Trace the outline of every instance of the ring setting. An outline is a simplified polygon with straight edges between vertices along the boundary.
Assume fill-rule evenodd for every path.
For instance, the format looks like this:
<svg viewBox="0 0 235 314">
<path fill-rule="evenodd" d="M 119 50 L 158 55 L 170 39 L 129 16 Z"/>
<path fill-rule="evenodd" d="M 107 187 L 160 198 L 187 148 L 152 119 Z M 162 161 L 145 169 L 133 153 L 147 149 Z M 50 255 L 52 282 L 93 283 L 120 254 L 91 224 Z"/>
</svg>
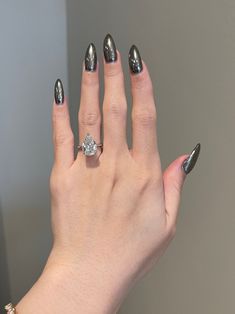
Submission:
<svg viewBox="0 0 235 314">
<path fill-rule="evenodd" d="M 85 156 L 92 156 L 96 154 L 98 146 L 99 148 L 100 146 L 102 150 L 102 143 L 96 143 L 95 141 L 89 133 L 87 133 L 84 140 L 81 145 L 78 145 L 78 150 L 82 150 Z"/>
</svg>

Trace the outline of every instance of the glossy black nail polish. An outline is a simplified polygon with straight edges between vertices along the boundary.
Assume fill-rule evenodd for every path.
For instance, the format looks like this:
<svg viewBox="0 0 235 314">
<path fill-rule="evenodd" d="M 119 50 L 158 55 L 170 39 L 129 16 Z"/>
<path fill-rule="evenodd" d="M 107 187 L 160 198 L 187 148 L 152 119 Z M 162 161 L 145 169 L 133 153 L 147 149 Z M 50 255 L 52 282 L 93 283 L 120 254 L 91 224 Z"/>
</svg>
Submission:
<svg viewBox="0 0 235 314">
<path fill-rule="evenodd" d="M 54 96 L 56 104 L 59 105 L 63 104 L 64 100 L 64 93 L 62 81 L 59 79 L 57 79 L 55 83 L 54 90 Z"/>
<path fill-rule="evenodd" d="M 138 49 L 135 45 L 132 45 L 129 52 L 129 66 L 132 73 L 137 74 L 141 72 L 143 68 L 142 60 Z"/>
<path fill-rule="evenodd" d="M 97 55 L 95 45 L 92 43 L 90 43 L 86 51 L 85 56 L 85 70 L 88 71 L 95 71 L 97 66 Z"/>
<path fill-rule="evenodd" d="M 194 167 L 197 161 L 200 151 L 200 147 L 201 147 L 200 143 L 198 143 L 193 150 L 189 156 L 184 161 L 182 165 L 182 168 L 187 175 Z"/>
<path fill-rule="evenodd" d="M 116 46 L 114 41 L 111 35 L 109 34 L 107 34 L 103 42 L 103 50 L 105 61 L 108 63 L 115 62 L 117 59 L 117 55 Z"/>
</svg>

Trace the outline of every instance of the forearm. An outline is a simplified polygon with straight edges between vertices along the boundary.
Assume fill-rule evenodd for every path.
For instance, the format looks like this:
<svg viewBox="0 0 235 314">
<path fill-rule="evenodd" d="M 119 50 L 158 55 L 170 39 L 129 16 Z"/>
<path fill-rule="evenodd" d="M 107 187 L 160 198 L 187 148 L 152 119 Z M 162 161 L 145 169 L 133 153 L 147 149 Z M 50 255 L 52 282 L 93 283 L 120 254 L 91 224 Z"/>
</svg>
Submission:
<svg viewBox="0 0 235 314">
<path fill-rule="evenodd" d="M 44 269 L 40 277 L 34 285 L 15 307 L 18 314 L 31 314 L 32 312 L 35 314 L 59 313 L 104 314 L 115 314 L 120 306 L 123 295 L 119 290 L 117 286 L 114 285 L 112 280 L 108 280 L 94 269 L 91 269 L 89 265 L 85 266 L 73 267 L 68 268 L 67 266 L 59 265 L 54 265 L 49 262 Z"/>
</svg>

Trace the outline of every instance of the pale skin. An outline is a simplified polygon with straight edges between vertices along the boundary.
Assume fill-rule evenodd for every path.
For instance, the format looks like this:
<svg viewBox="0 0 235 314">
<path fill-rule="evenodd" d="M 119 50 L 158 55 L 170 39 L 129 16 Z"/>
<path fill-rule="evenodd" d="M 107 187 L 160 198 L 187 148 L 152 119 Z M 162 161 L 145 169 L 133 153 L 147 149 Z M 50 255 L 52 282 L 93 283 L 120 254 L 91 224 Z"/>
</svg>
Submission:
<svg viewBox="0 0 235 314">
<path fill-rule="evenodd" d="M 181 155 L 162 171 L 157 140 L 157 114 L 152 83 L 147 66 L 143 60 L 143 71 L 138 74 L 130 73 L 132 98 L 132 146 L 129 150 L 126 139 L 126 127 L 127 105 L 124 87 L 124 77 L 122 69 L 120 52 L 118 50 L 118 60 L 113 63 L 104 63 L 104 75 L 105 93 L 102 106 L 103 114 L 102 122 L 99 101 L 99 63 L 96 71 L 90 72 L 83 70 L 82 75 L 81 95 L 78 120 L 79 130 L 79 140 L 81 144 L 87 132 L 91 134 L 98 144 L 100 141 L 101 123 L 103 123 L 103 152 L 99 149 L 96 156 L 85 157 L 81 150 L 74 157 L 74 135 L 71 129 L 66 96 L 63 105 L 53 104 L 52 116 L 55 159 L 50 179 L 52 226 L 54 241 L 52 249 L 42 274 L 35 284 L 16 306 L 17 313 L 28 314 L 71 313 L 94 314 L 112 314 L 117 312 L 126 296 L 133 286 L 157 261 L 175 235 L 177 216 L 181 192 L 186 175 L 180 166 L 189 154 Z"/>
</svg>

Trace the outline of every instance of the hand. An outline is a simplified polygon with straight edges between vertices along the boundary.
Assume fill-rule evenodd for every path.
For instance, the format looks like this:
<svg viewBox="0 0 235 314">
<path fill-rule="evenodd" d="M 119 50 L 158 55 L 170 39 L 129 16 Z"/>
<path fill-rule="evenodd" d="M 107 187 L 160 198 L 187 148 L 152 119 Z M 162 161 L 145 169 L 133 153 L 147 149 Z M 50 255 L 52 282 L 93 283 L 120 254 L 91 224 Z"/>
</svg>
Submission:
<svg viewBox="0 0 235 314">
<path fill-rule="evenodd" d="M 70 313 L 114 313 L 120 306 L 122 301 L 135 283 L 154 265 L 175 234 L 177 213 L 179 206 L 181 190 L 187 173 L 191 171 L 196 162 L 200 149 L 199 143 L 190 155 L 182 155 L 172 162 L 166 170 L 162 172 L 158 148 L 156 127 L 157 117 L 152 84 L 147 67 L 135 46 L 130 49 L 129 58 L 132 98 L 132 149 L 128 148 L 126 137 L 126 123 L 127 105 L 124 88 L 124 80 L 120 55 L 111 36 L 107 35 L 104 41 L 104 74 L 105 92 L 103 104 L 103 128 L 104 132 L 103 151 L 99 148 L 94 156 L 85 156 L 81 150 L 74 156 L 74 136 L 70 126 L 67 98 L 64 97 L 62 84 L 60 80 L 55 83 L 55 101 L 53 105 L 53 134 L 55 153 L 55 160 L 50 179 L 52 211 L 52 226 L 54 238 L 54 244 L 44 272 L 49 272 L 55 269 L 64 275 L 61 280 L 66 287 L 65 295 L 61 294 L 61 300 L 65 299 L 64 304 L 71 302 Z M 87 50 L 82 76 L 81 95 L 78 120 L 79 124 L 79 140 L 81 144 L 88 132 L 98 144 L 100 142 L 101 114 L 99 107 L 99 85 L 98 72 L 99 66 L 94 45 L 90 44 Z M 80 304 L 85 299 L 87 304 Z"/>
</svg>

